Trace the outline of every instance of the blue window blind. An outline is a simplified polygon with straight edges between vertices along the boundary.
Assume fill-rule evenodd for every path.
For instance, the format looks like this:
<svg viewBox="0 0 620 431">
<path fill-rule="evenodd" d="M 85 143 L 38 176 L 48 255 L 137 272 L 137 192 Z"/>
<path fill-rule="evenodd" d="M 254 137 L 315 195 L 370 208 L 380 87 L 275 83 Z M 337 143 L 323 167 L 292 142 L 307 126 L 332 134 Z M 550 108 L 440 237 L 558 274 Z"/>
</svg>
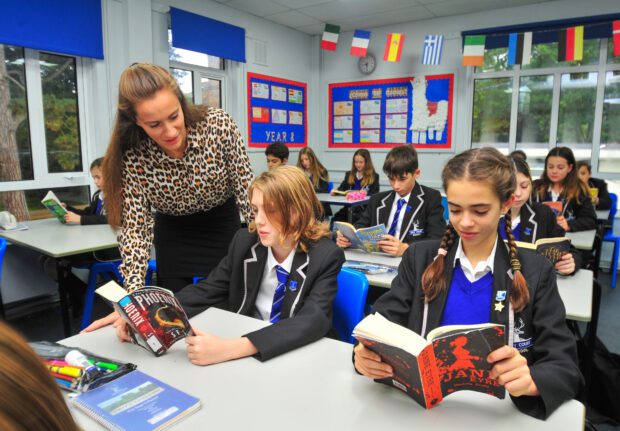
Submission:
<svg viewBox="0 0 620 431">
<path fill-rule="evenodd" d="M 245 62 L 245 29 L 219 21 L 171 7 L 170 9 L 171 21 L 172 43 L 173 47 L 194 51 L 241 62 Z"/>
<path fill-rule="evenodd" d="M 558 31 L 565 28 L 582 25 L 584 26 L 584 39 L 594 39 L 611 37 L 612 33 L 612 21 L 620 19 L 620 14 L 612 14 L 610 15 L 604 15 L 548 21 L 518 25 L 472 30 L 462 32 L 463 40 L 466 35 L 486 35 L 485 49 L 490 49 L 508 47 L 509 33 L 515 33 L 532 32 L 532 43 L 537 44 L 558 42 Z"/>
<path fill-rule="evenodd" d="M 65 54 L 99 59 L 103 59 L 102 21 L 100 0 L 23 0 L 2 2 L 0 9 L 0 43 Z"/>
</svg>

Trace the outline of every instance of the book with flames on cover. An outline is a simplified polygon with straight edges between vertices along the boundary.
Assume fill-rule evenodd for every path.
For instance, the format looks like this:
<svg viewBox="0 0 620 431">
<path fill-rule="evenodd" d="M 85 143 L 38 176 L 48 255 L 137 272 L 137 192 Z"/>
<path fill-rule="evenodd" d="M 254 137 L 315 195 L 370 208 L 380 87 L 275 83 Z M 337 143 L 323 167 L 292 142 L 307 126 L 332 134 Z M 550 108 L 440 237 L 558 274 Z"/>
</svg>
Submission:
<svg viewBox="0 0 620 431">
<path fill-rule="evenodd" d="M 354 328 L 353 336 L 368 348 L 381 356 L 382 361 L 390 365 L 393 370 L 393 376 L 375 381 L 401 389 L 422 406 L 428 409 L 440 403 L 444 397 L 456 391 L 471 390 L 491 395 L 501 399 L 505 398 L 505 388 L 490 376 L 491 365 L 486 359 L 489 353 L 504 345 L 504 326 L 498 324 L 462 325 L 453 325 L 436 328 L 428 334 L 427 339 L 404 327 L 388 320 L 380 314 L 376 313 L 365 318 Z"/>
<path fill-rule="evenodd" d="M 186 314 L 178 300 L 171 291 L 158 287 L 150 286 L 128 293 L 113 280 L 95 290 L 98 294 L 113 303 L 115 309 L 124 319 L 130 328 L 129 332 L 135 344 L 139 345 L 159 356 L 166 352 L 175 342 L 189 335 L 194 335 Z"/>
</svg>

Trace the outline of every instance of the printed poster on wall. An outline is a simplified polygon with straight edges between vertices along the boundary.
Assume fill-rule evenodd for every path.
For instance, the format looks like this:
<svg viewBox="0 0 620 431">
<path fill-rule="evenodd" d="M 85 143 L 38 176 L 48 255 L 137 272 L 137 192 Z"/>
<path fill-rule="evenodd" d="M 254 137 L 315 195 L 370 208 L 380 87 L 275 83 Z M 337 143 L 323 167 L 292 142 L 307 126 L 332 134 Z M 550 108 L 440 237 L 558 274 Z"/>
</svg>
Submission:
<svg viewBox="0 0 620 431">
<path fill-rule="evenodd" d="M 307 84 L 305 83 L 264 75 L 252 73 L 247 73 L 248 113 L 248 147 L 264 147 L 276 141 L 280 141 L 291 147 L 303 147 L 307 145 Z"/>
<path fill-rule="evenodd" d="M 443 74 L 441 75 L 421 75 L 392 79 L 367 81 L 336 83 L 329 85 L 329 135 L 328 139 L 330 148 L 390 148 L 398 145 L 413 144 L 416 148 L 451 150 L 454 74 Z"/>
</svg>

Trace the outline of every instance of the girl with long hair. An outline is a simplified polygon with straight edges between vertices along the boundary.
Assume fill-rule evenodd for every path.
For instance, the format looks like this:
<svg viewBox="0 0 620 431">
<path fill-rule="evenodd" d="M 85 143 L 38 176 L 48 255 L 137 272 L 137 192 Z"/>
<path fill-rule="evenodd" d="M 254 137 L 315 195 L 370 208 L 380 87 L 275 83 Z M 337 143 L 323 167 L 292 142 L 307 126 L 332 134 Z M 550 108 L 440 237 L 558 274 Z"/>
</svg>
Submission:
<svg viewBox="0 0 620 431">
<path fill-rule="evenodd" d="M 545 168 L 540 178 L 533 183 L 532 201 L 537 202 L 560 202 L 563 209 L 556 214 L 558 223 L 566 232 L 596 229 L 596 214 L 593 207 L 586 184 L 579 180 L 574 154 L 569 147 L 557 147 L 550 150 L 545 159 Z"/>
<path fill-rule="evenodd" d="M 314 187 L 315 192 L 320 193 L 327 193 L 329 185 L 329 177 L 327 169 L 322 165 L 312 149 L 308 147 L 305 147 L 300 150 L 297 165 L 298 168 L 302 169 Z"/>
<path fill-rule="evenodd" d="M 450 214 L 450 222 L 441 241 L 433 240 L 418 243 L 406 251 L 390 290 L 376 301 L 373 309 L 390 320 L 425 336 L 436 327 L 455 324 L 499 323 L 505 326 L 505 345 L 490 353 L 486 359 L 493 365 L 489 376 L 505 387 L 518 409 L 537 418 L 546 418 L 562 403 L 576 395 L 583 381 L 576 362 L 576 348 L 574 339 L 565 323 L 565 309 L 557 290 L 555 271 L 548 260 L 540 258 L 533 250 L 517 249 L 512 230 L 510 207 L 516 184 L 515 172 L 509 159 L 494 148 L 481 148 L 466 151 L 451 158 L 442 171 L 443 186 L 447 196 Z M 354 349 L 355 368 L 364 376 L 382 379 L 392 375 L 392 368 L 360 343 Z M 504 216 L 507 245 L 498 235 L 499 220 Z"/>
<path fill-rule="evenodd" d="M 345 176 L 338 188 L 339 191 L 358 190 L 366 190 L 369 196 L 378 192 L 379 192 L 379 175 L 375 172 L 370 153 L 367 149 L 358 149 L 353 156 L 351 170 L 346 172 Z"/>
</svg>

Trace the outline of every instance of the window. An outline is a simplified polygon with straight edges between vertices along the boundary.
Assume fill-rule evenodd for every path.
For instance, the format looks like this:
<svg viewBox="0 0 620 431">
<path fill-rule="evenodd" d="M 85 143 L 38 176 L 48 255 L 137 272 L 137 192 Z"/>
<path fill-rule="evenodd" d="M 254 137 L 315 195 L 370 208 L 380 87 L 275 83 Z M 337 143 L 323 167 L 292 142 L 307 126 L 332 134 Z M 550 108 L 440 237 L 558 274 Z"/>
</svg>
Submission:
<svg viewBox="0 0 620 431">
<path fill-rule="evenodd" d="M 14 46 L 0 44 L 0 210 L 9 210 L 20 220 L 49 216 L 40 204 L 40 200 L 50 188 L 58 190 L 73 204 L 88 203 L 88 187 L 90 180 L 87 171 L 88 162 L 84 158 L 80 112 L 82 82 L 80 74 L 81 60 L 77 58 L 41 52 Z"/>
<path fill-rule="evenodd" d="M 484 65 L 473 70 L 473 84 L 470 89 L 473 93 L 471 140 L 471 147 L 493 146 L 506 153 L 518 148 L 527 152 L 529 164 L 534 172 L 543 170 L 544 159 L 550 148 L 557 146 L 568 146 L 573 150 L 577 159 L 591 161 L 595 173 L 613 174 L 605 176 L 620 178 L 620 71 L 620 57 L 613 57 L 613 41 L 606 39 L 584 40 L 583 60 L 576 62 L 557 62 L 558 42 L 532 45 L 531 64 L 511 66 L 507 64 L 507 48 L 498 48 L 485 51 Z"/>
</svg>

